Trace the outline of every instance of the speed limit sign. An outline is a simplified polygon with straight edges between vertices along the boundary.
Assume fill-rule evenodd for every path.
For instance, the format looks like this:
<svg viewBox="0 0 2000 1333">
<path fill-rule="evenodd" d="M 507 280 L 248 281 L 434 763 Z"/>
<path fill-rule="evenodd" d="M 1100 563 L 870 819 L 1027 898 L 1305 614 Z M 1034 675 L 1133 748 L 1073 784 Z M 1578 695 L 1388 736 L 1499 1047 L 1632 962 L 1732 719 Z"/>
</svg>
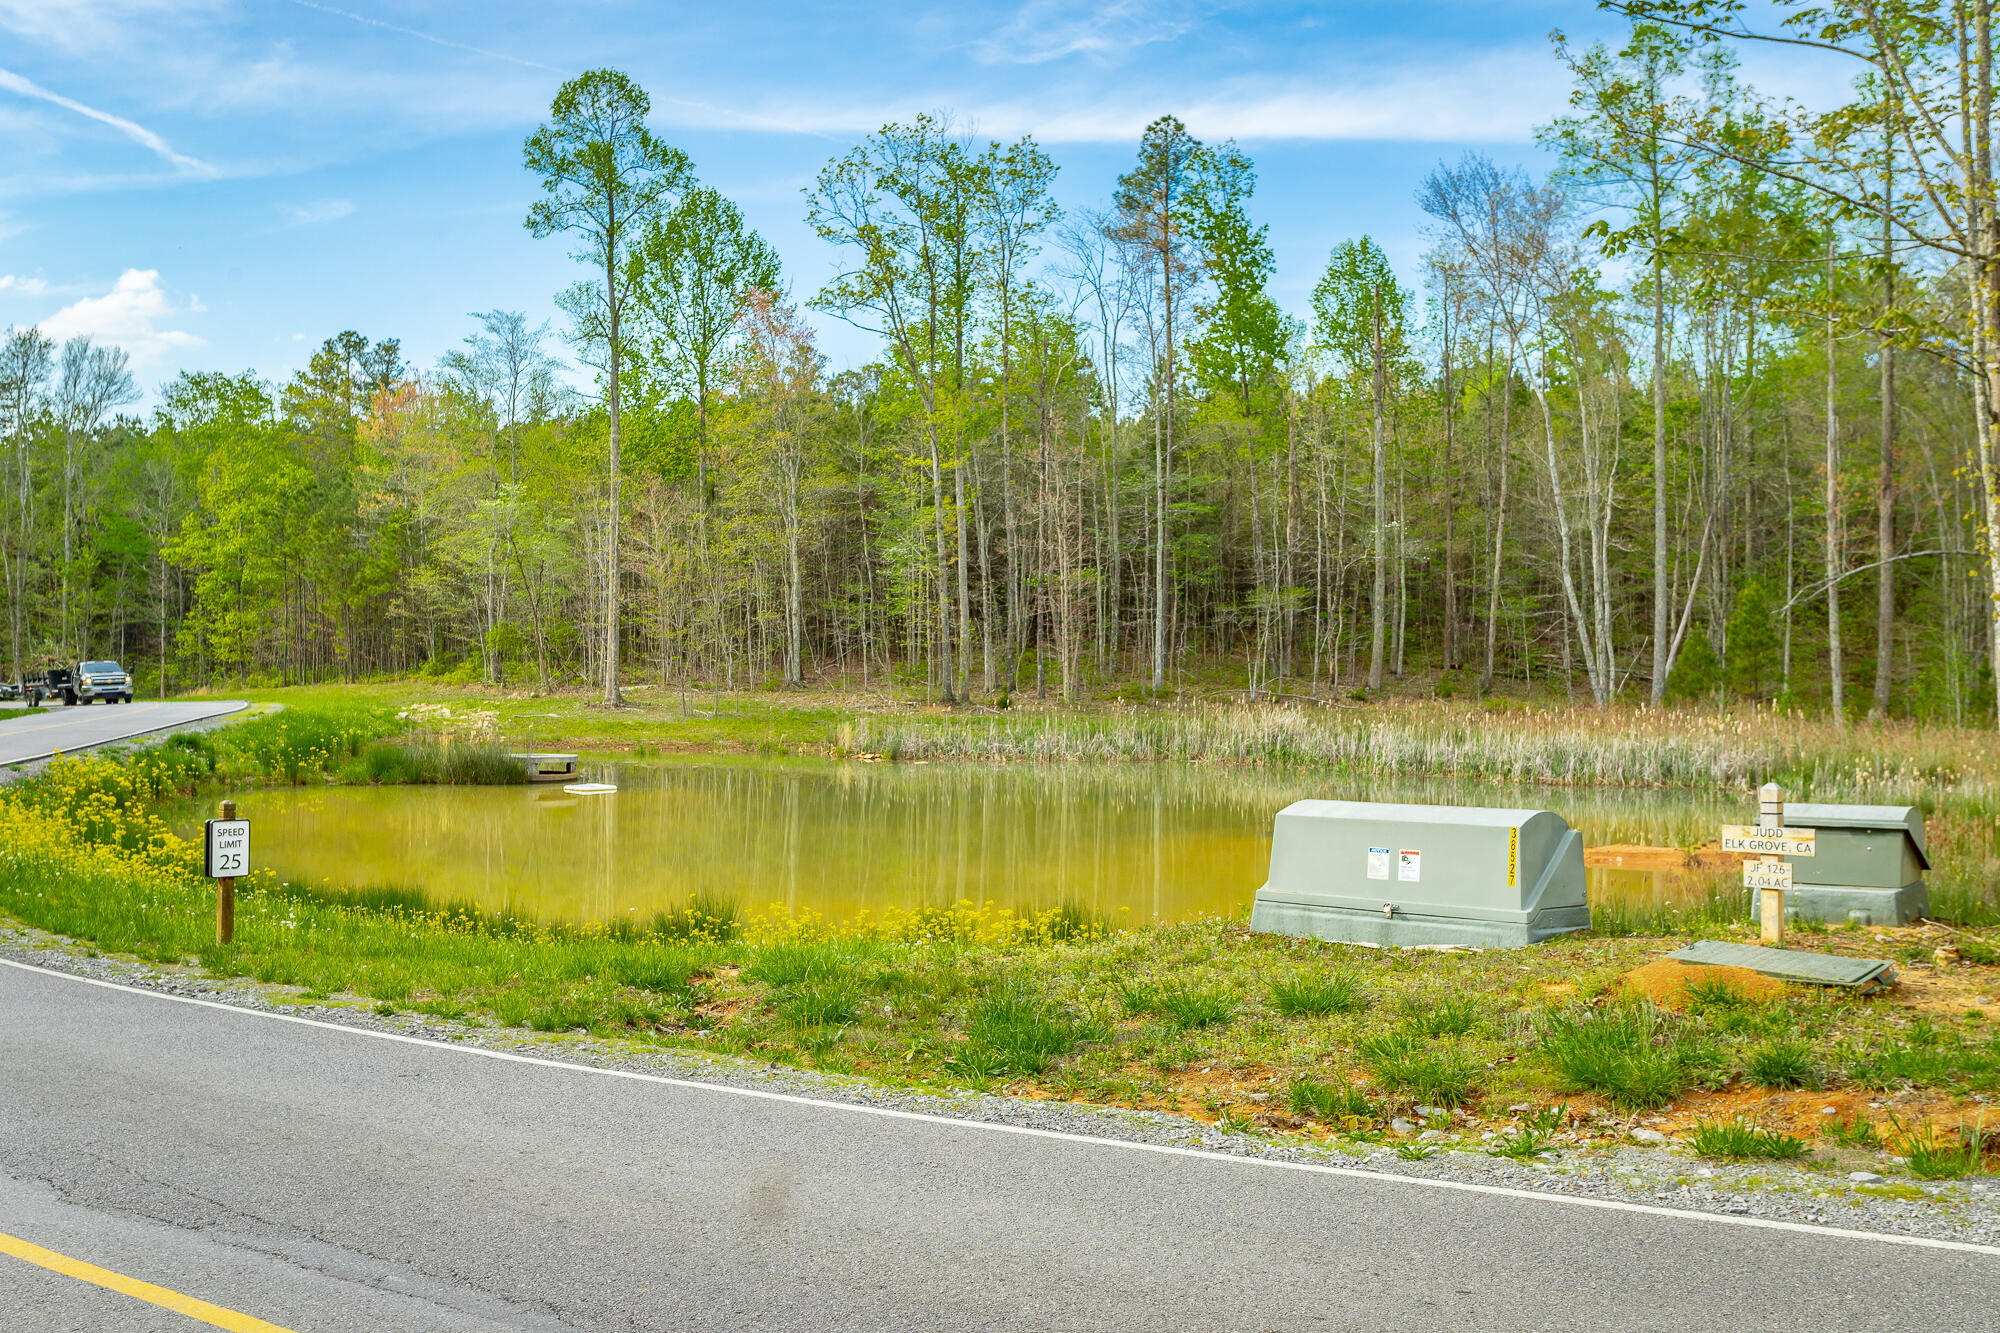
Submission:
<svg viewBox="0 0 2000 1333">
<path fill-rule="evenodd" d="M 250 839 L 250 821 L 242 819 L 210 819 L 205 822 L 205 875 L 214 878 L 233 878 L 247 874 Z"/>
</svg>

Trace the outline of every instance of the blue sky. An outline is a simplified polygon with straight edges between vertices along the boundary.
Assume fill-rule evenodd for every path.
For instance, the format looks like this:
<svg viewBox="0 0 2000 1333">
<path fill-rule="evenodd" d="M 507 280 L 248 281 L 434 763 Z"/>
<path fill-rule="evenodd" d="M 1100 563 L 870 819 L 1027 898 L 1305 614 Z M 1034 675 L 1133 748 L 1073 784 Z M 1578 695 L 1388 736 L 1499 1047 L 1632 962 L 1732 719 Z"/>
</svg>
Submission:
<svg viewBox="0 0 2000 1333">
<path fill-rule="evenodd" d="M 1036 135 L 1062 168 L 1056 193 L 1069 208 L 1101 203 L 1149 119 L 1171 111 L 1205 139 L 1236 138 L 1259 166 L 1255 214 L 1271 226 L 1280 302 L 1297 312 L 1334 243 L 1366 230 L 1409 272 L 1425 247 L 1411 191 L 1429 168 L 1472 147 L 1541 170 L 1531 130 L 1563 109 L 1568 81 L 1547 40 L 1558 25 L 1580 42 L 1620 31 L 1590 3 L 1230 4 L 1144 0 L 1104 4 L 669 4 L 619 0 L 339 0 L 0 0 L 0 327 L 36 323 L 61 336 L 84 331 L 125 345 L 149 389 L 183 367 L 289 375 L 324 337 L 344 328 L 401 339 L 410 359 L 427 366 L 471 329 L 468 312 L 503 306 L 555 320 L 551 294 L 580 275 L 559 240 L 534 241 L 521 224 L 536 187 L 520 166 L 520 147 L 564 77 L 600 64 L 624 68 L 653 94 L 656 130 L 691 154 L 701 178 L 732 196 L 783 255 L 794 294 L 807 298 L 832 271 L 832 257 L 804 224 L 801 190 L 825 161 L 883 122 L 941 108 L 984 136 Z M 867 338 L 820 321 L 836 369 L 874 355 Z"/>
</svg>

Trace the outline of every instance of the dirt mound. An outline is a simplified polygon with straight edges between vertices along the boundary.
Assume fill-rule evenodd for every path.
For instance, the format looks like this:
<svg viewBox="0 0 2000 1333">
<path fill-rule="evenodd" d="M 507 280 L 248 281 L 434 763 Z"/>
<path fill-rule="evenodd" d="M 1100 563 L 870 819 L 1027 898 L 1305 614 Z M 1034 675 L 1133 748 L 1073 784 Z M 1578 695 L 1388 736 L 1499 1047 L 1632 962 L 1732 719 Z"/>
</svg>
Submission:
<svg viewBox="0 0 2000 1333">
<path fill-rule="evenodd" d="M 1686 963 L 1670 958 L 1661 958 L 1626 973 L 1622 979 L 1624 987 L 1628 992 L 1646 997 L 1661 1007 L 1680 1010 L 1688 1005 L 1690 982 L 1706 986 L 1726 986 L 1748 1001 L 1763 1001 L 1784 995 L 1786 983 L 1744 967 Z"/>
</svg>

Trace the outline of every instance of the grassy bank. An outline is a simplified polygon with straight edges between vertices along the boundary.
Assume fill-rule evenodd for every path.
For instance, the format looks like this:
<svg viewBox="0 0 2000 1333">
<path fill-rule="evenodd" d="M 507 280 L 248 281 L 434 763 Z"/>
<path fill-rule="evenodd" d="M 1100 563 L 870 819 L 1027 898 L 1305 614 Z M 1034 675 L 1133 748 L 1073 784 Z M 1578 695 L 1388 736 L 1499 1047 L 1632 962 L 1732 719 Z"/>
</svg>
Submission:
<svg viewBox="0 0 2000 1333">
<path fill-rule="evenodd" d="M 250 691 L 248 697 L 305 707 L 370 708 L 442 733 L 611 754 L 687 750 L 880 756 L 893 759 L 941 759 L 1233 763 L 1517 783 L 1749 789 L 1777 780 L 1803 799 L 1973 804 L 1988 814 L 2000 812 L 2000 773 L 1991 732 L 1893 722 L 1847 726 L 1764 711 L 1595 709 L 1507 702 L 1385 700 L 1364 705 L 1249 705 L 1218 700 L 1136 704 L 947 709 L 885 694 L 789 694 L 681 695 L 672 691 L 634 690 L 628 707 L 608 709 L 584 694 L 539 695 L 413 682 Z"/>
<path fill-rule="evenodd" d="M 1946 969 L 1927 964 L 1944 931 L 1825 932 L 1814 947 L 1898 957 L 1907 983 L 1883 1000 L 1801 990 L 1761 1000 L 1722 990 L 1674 996 L 1666 1008 L 1624 994 L 1621 977 L 1684 938 L 1579 936 L 1527 951 L 1439 954 L 1371 950 L 1252 934 L 1236 923 L 1211 921 L 1117 933 L 1073 913 L 1028 917 L 969 907 L 831 925 L 805 915 L 738 918 L 725 901 L 691 903 L 648 924 L 611 930 L 505 919 L 427 902 L 421 894 L 337 890 L 254 877 L 243 886 L 233 946 L 213 943 L 211 888 L 197 877 L 198 852 L 152 812 L 155 802 L 231 784 L 366 778 L 369 749 L 412 719 L 352 697 L 344 710 L 301 707 L 198 738 L 177 738 L 122 759 L 71 760 L 1 794 L 0 910 L 24 923 L 111 951 L 297 988 L 297 993 L 476 1022 L 729 1052 L 918 1085 L 970 1086 L 1188 1113 L 1238 1129 L 1417 1143 L 1394 1122 L 1419 1116 L 1527 1157 L 1560 1142 L 1617 1139 L 1641 1115 L 1716 1152 L 1791 1153 L 1790 1140 L 1831 1163 L 1913 1156 L 1912 1135 L 1928 1135 L 1937 1161 L 1982 1168 L 1981 1103 L 2000 1094 L 2000 948 L 1976 934 L 1952 934 L 1966 961 Z M 1964 1124 L 1977 1150 L 1949 1157 Z"/>
</svg>

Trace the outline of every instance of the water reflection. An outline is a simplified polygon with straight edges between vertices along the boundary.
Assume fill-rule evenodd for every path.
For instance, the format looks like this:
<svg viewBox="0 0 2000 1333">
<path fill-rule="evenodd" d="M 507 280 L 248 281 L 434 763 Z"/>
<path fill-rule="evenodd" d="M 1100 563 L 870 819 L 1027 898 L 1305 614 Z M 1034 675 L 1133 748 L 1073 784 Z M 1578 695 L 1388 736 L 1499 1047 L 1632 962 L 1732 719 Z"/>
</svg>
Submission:
<svg viewBox="0 0 2000 1333">
<path fill-rule="evenodd" d="M 1220 767 L 849 763 L 718 759 L 599 765 L 588 776 L 620 785 L 615 796 L 576 796 L 551 788 L 341 788 L 253 793 L 239 804 L 258 824 L 257 859 L 288 878 L 419 887 L 437 900 L 472 899 L 489 909 L 553 919 L 596 920 L 649 915 L 703 892 L 731 897 L 747 910 L 775 903 L 843 919 L 865 911 L 987 900 L 1030 911 L 1072 902 L 1118 921 L 1171 921 L 1244 910 L 1266 870 L 1272 815 L 1292 800 L 1315 797 L 1554 808 L 1584 830 L 1587 841 L 1684 845 L 1710 836 L 1722 816 L 1739 814 L 1740 799 L 1640 791 L 1503 788 L 1485 784 L 1347 779 Z"/>
</svg>

